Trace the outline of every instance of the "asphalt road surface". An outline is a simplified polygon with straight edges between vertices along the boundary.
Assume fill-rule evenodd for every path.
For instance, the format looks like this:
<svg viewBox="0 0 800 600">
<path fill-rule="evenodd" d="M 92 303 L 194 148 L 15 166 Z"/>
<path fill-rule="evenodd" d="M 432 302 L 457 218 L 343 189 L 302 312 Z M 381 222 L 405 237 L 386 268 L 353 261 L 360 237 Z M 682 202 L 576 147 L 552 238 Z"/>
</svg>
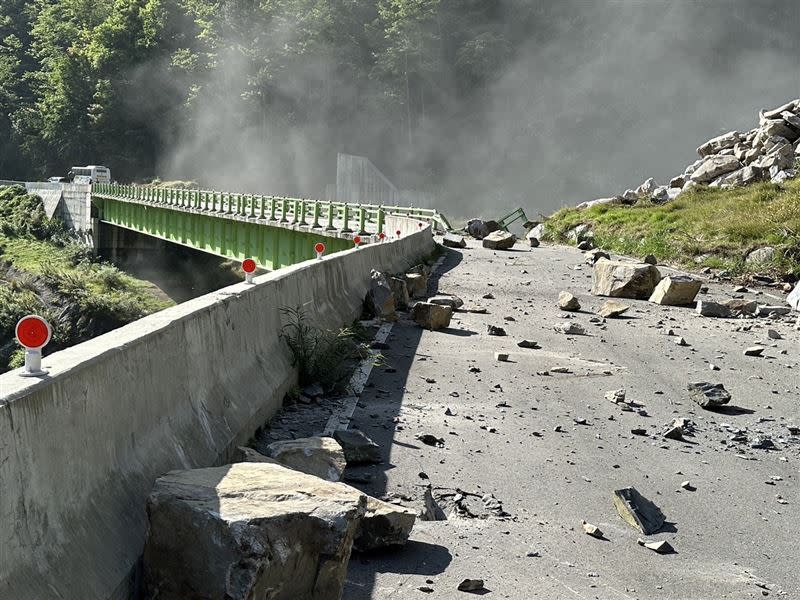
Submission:
<svg viewBox="0 0 800 600">
<path fill-rule="evenodd" d="M 800 497 L 799 493 L 800 437 L 789 432 L 800 424 L 799 332 L 793 329 L 794 319 L 715 319 L 700 317 L 690 308 L 664 307 L 633 300 L 625 318 L 591 321 L 604 299 L 590 296 L 591 270 L 578 250 L 557 247 L 490 252 L 473 241 L 468 249 L 451 252 L 428 290 L 459 295 L 466 309 L 486 308 L 487 313 L 456 312 L 449 330 L 425 332 L 402 315 L 388 338 L 384 366 L 374 368 L 349 427 L 361 429 L 383 447 L 385 463 L 346 471 L 349 480 L 367 493 L 421 510 L 427 485 L 449 519 L 417 522 L 407 547 L 393 551 L 352 556 L 344 596 L 345 600 L 447 598 L 469 598 L 456 588 L 464 578 L 484 579 L 483 596 L 520 599 L 693 599 L 800 597 Z M 617 516 L 611 492 L 630 485 L 659 506 L 667 521 L 661 532 L 645 537 Z M 687 397 L 686 384 L 692 381 L 721 382 L 732 395 L 731 407 L 719 412 L 704 410 Z M 662 432 L 676 417 L 689 419 L 696 430 L 682 442 L 663 438 Z M 581 300 L 582 312 L 565 314 L 555 305 L 560 290 L 572 291 Z M 605 392 L 622 388 L 638 408 L 630 412 L 604 398 Z M 676 553 L 662 555 L 636 544 L 639 537 L 670 542 Z M 766 304 L 778 304 L 783 292 L 767 289 L 740 294 Z M 566 317 L 586 327 L 587 335 L 568 336 L 553 330 Z M 733 283 L 710 283 L 709 298 L 734 297 Z M 742 350 L 759 342 L 768 347 L 762 357 L 745 357 Z M 602 529 L 605 541 L 583 533 L 582 519 Z M 429 446 L 416 437 L 425 433 L 444 440 L 443 447 Z M 488 325 L 504 327 L 508 336 L 488 336 Z M 541 349 L 518 348 L 520 340 L 536 341 Z M 496 362 L 495 352 L 509 352 L 509 362 Z M 769 328 L 776 330 L 784 339 L 769 339 Z M 695 491 L 680 487 L 688 479 Z M 682 335 L 688 346 L 674 343 Z"/>
</svg>

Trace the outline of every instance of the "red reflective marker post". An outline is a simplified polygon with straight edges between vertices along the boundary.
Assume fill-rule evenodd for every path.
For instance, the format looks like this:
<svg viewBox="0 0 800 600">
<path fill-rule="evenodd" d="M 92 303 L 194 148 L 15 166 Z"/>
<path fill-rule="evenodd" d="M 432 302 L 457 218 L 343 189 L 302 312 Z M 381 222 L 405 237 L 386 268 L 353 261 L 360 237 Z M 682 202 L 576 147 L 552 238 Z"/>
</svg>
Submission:
<svg viewBox="0 0 800 600">
<path fill-rule="evenodd" d="M 378 236 L 379 238 L 379 240 L 382 244 L 385 240 L 386 236 L 384 232 L 380 232 Z"/>
<path fill-rule="evenodd" d="M 360 236 L 356 235 L 353 239 L 356 249 L 357 248 L 360 246 L 361 242 L 362 241 Z"/>
<path fill-rule="evenodd" d="M 15 332 L 17 341 L 26 349 L 24 370 L 22 376 L 29 377 L 45 375 L 48 372 L 41 370 L 41 349 L 50 341 L 52 333 L 50 325 L 42 318 L 36 315 L 29 315 L 20 319 L 16 325 Z"/>
<path fill-rule="evenodd" d="M 396 233 L 396 237 L 399 239 L 401 236 L 401 230 L 397 229 L 395 233 Z"/>
<path fill-rule="evenodd" d="M 320 242 L 319 242 L 315 244 L 314 249 L 317 255 L 317 259 L 321 260 L 326 248 L 324 243 Z"/>
<path fill-rule="evenodd" d="M 256 268 L 256 264 L 254 260 L 247 258 L 242 263 L 242 269 L 245 273 L 245 282 L 249 284 L 253 284 L 253 275 Z"/>
</svg>

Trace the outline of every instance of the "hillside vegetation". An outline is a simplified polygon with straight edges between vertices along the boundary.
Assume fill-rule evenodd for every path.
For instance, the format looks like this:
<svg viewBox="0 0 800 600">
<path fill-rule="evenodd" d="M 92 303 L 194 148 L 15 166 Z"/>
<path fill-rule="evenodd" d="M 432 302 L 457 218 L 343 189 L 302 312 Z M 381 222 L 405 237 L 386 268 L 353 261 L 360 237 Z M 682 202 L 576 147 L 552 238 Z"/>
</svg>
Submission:
<svg viewBox="0 0 800 600">
<path fill-rule="evenodd" d="M 759 183 L 747 187 L 723 189 L 702 186 L 688 190 L 672 201 L 660 204 L 644 199 L 630 206 L 618 203 L 599 204 L 585 209 L 565 208 L 555 213 L 546 223 L 547 236 L 553 241 L 568 241 L 570 230 L 582 223 L 591 224 L 596 245 L 607 250 L 636 257 L 652 253 L 661 261 L 688 267 L 705 266 L 730 270 L 732 274 L 765 273 L 782 276 L 800 277 L 800 178 L 779 184 Z M 745 259 L 752 250 L 772 246 L 776 251 L 773 258 L 764 262 L 749 262 Z"/>
<path fill-rule="evenodd" d="M 45 350 L 46 354 L 86 340 L 168 306 L 172 303 L 161 298 L 151 284 L 134 279 L 110 264 L 93 260 L 85 247 L 76 243 L 69 232 L 60 221 L 47 218 L 40 197 L 28 195 L 22 187 L 0 188 L 0 372 L 22 365 L 23 353 L 14 340 L 14 329 L 18 320 L 26 314 L 35 313 L 47 319 L 53 327 L 53 338 Z"/>
</svg>

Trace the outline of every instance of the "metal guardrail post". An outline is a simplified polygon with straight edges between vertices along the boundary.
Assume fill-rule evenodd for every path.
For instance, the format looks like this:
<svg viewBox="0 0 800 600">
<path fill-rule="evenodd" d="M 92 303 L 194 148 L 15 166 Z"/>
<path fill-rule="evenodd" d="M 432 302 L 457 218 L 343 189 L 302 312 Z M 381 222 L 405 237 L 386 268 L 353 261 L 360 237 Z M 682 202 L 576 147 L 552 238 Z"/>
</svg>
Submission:
<svg viewBox="0 0 800 600">
<path fill-rule="evenodd" d="M 266 218 L 265 207 L 266 209 L 265 204 L 266 198 L 263 196 L 259 196 L 260 203 L 260 207 L 259 218 L 263 220 Z"/>
<path fill-rule="evenodd" d="M 252 193 L 249 198 L 250 208 L 249 218 L 251 218 L 255 219 L 256 215 L 255 210 L 255 197 Z"/>
<path fill-rule="evenodd" d="M 288 205 L 288 199 L 285 197 L 281 197 L 281 216 L 280 223 L 287 223 L 288 221 L 287 215 Z"/>
<path fill-rule="evenodd" d="M 277 201 L 275 197 L 274 196 L 270 196 L 269 198 L 270 202 L 270 218 L 269 216 L 270 221 L 275 221 L 276 219 L 276 215 Z"/>
<path fill-rule="evenodd" d="M 312 228 L 317 229 L 322 228 L 319 222 L 320 216 L 320 201 L 314 201 L 313 212 L 313 221 Z"/>
<path fill-rule="evenodd" d="M 383 207 L 378 207 L 377 212 L 377 233 L 379 234 L 383 232 L 385 219 L 385 211 Z"/>
<path fill-rule="evenodd" d="M 327 225 L 325 229 L 329 231 L 336 229 L 333 224 L 334 218 L 334 206 L 332 201 L 329 201 L 327 207 Z"/>
<path fill-rule="evenodd" d="M 300 218 L 298 223 L 303 226 L 307 226 L 306 215 L 307 209 L 306 200 L 302 199 L 300 202 Z"/>
<path fill-rule="evenodd" d="M 293 199 L 292 216 L 292 224 L 297 224 L 299 221 L 298 217 L 299 207 L 299 200 L 295 199 L 294 201 Z"/>
<path fill-rule="evenodd" d="M 363 206 L 359 206 L 359 229 L 358 231 L 359 235 L 367 235 L 366 226 L 366 210 Z"/>
<path fill-rule="evenodd" d="M 349 227 L 349 205 L 346 203 L 343 204 L 342 212 L 343 228 L 340 230 L 345 233 L 349 233 L 353 231 Z"/>
</svg>

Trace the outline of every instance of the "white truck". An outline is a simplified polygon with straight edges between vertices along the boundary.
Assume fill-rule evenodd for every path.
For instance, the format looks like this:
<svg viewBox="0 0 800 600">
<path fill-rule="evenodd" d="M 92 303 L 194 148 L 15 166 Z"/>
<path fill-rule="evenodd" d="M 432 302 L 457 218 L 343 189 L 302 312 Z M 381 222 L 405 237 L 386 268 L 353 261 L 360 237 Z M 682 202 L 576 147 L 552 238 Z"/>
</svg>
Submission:
<svg viewBox="0 0 800 600">
<path fill-rule="evenodd" d="M 73 183 L 85 184 L 102 183 L 111 183 L 111 174 L 110 169 L 104 166 L 92 165 L 82 167 L 73 167 L 70 171 L 69 176 Z"/>
</svg>

